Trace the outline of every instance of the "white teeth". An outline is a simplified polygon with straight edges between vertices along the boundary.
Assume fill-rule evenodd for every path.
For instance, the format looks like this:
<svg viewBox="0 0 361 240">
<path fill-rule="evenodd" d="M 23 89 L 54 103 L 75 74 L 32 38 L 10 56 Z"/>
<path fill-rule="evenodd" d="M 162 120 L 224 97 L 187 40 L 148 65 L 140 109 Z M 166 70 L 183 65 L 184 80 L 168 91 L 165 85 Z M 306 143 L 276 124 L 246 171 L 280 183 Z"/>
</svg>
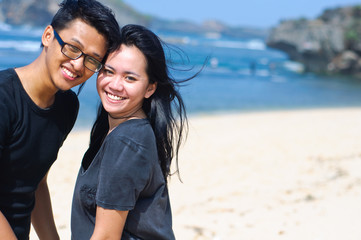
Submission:
<svg viewBox="0 0 361 240">
<path fill-rule="evenodd" d="M 76 75 L 72 73 L 67 69 L 66 68 L 62 68 L 63 70 L 69 77 L 74 78 L 77 76 L 78 75 Z"/>
<path fill-rule="evenodd" d="M 118 101 L 121 100 L 125 99 L 125 98 L 113 95 L 109 93 L 107 93 L 107 95 L 110 99 Z"/>
</svg>

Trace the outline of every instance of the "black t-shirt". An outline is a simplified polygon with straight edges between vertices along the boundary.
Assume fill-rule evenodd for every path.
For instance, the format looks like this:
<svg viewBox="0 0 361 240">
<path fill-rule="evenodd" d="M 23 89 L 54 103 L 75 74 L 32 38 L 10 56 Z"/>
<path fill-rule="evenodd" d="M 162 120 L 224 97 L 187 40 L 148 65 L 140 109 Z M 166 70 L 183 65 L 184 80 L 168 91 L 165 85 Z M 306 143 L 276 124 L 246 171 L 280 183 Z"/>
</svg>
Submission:
<svg viewBox="0 0 361 240">
<path fill-rule="evenodd" d="M 74 124 L 77 116 L 79 105 L 78 99 L 73 91 L 58 91 L 53 105 L 46 109 L 41 109 L 33 102 L 24 89 L 14 69 L 8 69 L 0 72 L 0 189 L 0 209 L 7 219 L 19 240 L 25 239 L 29 238 L 31 215 L 35 202 L 35 191 L 39 183 L 46 174 L 57 157 L 58 151 Z"/>
<path fill-rule="evenodd" d="M 80 168 L 74 192 L 71 222 L 72 238 L 76 240 L 90 239 L 94 229 L 97 206 L 107 209 L 113 209 L 123 211 L 129 210 L 123 233 L 122 240 L 137 239 L 145 239 L 170 240 L 174 239 L 172 227 L 172 218 L 167 186 L 164 179 L 158 159 L 155 137 L 148 120 L 142 119 L 133 119 L 125 122 L 116 127 L 105 139 L 97 154 L 87 169 Z"/>
</svg>

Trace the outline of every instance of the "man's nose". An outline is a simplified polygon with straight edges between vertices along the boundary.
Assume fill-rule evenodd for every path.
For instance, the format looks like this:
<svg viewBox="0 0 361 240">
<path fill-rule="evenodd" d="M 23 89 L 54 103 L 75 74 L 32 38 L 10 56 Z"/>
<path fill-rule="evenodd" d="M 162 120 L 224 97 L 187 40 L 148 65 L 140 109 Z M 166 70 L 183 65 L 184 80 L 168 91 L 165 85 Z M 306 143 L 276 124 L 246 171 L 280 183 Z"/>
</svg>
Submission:
<svg viewBox="0 0 361 240">
<path fill-rule="evenodd" d="M 85 67 L 84 64 L 84 56 L 80 56 L 82 57 L 77 58 L 79 59 L 71 60 L 71 64 L 72 64 L 75 70 L 80 71 Z"/>
</svg>

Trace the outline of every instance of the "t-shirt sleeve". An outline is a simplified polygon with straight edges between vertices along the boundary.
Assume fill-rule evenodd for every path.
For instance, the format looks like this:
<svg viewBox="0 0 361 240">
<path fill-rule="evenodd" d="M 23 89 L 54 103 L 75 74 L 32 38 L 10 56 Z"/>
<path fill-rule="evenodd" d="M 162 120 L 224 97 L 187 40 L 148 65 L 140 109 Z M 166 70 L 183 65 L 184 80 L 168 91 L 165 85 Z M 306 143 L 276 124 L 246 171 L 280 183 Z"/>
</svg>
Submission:
<svg viewBox="0 0 361 240">
<path fill-rule="evenodd" d="M 79 101 L 75 93 L 71 90 L 65 92 L 66 94 L 67 103 L 62 105 L 66 106 L 65 107 L 65 110 L 63 110 L 67 112 L 68 121 L 67 119 L 67 124 L 66 135 L 69 134 L 69 133 L 73 127 L 77 118 L 78 113 L 79 109 Z"/>
<path fill-rule="evenodd" d="M 142 146 L 127 138 L 115 138 L 107 142 L 107 146 L 104 148 L 104 152 L 99 173 L 98 186 L 96 197 L 96 204 L 106 209 L 114 209 L 124 211 L 133 209 L 141 191 L 144 189 L 148 182 L 151 171 L 151 162 L 145 158 Z"/>
<path fill-rule="evenodd" d="M 1 114 L 0 121 L 0 159 L 2 159 L 4 147 L 5 147 L 7 139 L 9 138 L 10 124 L 10 118 L 11 118 L 9 110 L 9 103 L 4 96 L 3 91 L 0 91 L 0 110 Z"/>
</svg>

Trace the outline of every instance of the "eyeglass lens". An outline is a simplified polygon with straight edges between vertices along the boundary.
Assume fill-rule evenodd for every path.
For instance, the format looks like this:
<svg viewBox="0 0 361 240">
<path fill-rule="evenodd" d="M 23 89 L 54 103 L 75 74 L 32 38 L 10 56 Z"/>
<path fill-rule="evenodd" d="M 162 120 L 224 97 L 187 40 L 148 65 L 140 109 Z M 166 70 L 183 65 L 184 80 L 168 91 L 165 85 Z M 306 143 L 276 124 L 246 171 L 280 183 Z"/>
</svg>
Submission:
<svg viewBox="0 0 361 240">
<path fill-rule="evenodd" d="M 84 59 L 83 63 L 85 67 L 94 72 L 98 72 L 102 67 L 102 63 L 100 62 L 96 59 L 88 55 L 84 54 L 81 50 L 74 46 L 70 44 L 64 42 L 56 31 L 54 29 L 54 34 L 60 45 L 62 46 L 61 51 L 64 55 L 74 60 L 78 59 L 79 58 L 83 55 L 84 55 Z"/>
<path fill-rule="evenodd" d="M 84 59 L 84 66 L 88 68 L 88 69 L 92 71 L 97 72 L 101 69 L 102 65 L 99 61 L 94 58 L 83 53 L 82 51 L 75 47 L 69 44 L 65 43 L 62 49 L 62 53 L 68 57 L 75 60 L 76 59 L 80 58 L 83 54 L 85 56 Z"/>
</svg>

